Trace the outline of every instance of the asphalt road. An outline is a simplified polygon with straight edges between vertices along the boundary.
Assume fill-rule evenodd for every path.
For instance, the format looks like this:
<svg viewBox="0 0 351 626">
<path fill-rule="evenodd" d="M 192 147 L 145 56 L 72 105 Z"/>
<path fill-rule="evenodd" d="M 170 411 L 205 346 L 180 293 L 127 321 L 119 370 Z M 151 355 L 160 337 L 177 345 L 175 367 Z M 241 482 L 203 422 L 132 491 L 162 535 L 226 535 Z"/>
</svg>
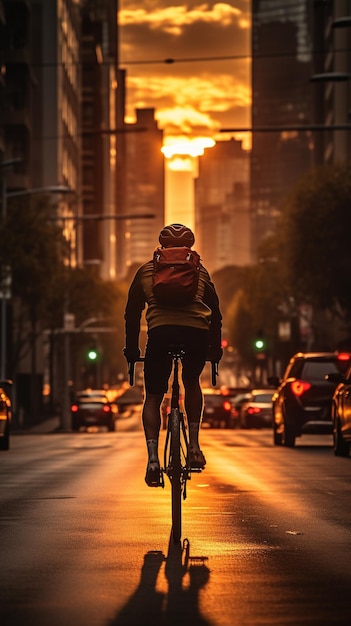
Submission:
<svg viewBox="0 0 351 626">
<path fill-rule="evenodd" d="M 207 459 L 207 469 L 201 474 L 193 475 L 183 509 L 184 546 L 181 552 L 170 544 L 170 489 L 150 489 L 144 484 L 145 454 L 143 437 L 138 420 L 128 417 L 119 423 L 116 432 L 29 434 L 13 435 L 9 452 L 0 452 L 0 538 L 1 546 L 0 591 L 0 625 L 5 626 L 160 626 L 167 625 L 188 626 L 301 625 L 326 626 L 351 623 L 351 459 L 339 459 L 333 456 L 330 436 L 306 437 L 299 439 L 295 449 L 274 448 L 269 430 L 245 431 L 201 430 L 202 443 Z"/>
</svg>

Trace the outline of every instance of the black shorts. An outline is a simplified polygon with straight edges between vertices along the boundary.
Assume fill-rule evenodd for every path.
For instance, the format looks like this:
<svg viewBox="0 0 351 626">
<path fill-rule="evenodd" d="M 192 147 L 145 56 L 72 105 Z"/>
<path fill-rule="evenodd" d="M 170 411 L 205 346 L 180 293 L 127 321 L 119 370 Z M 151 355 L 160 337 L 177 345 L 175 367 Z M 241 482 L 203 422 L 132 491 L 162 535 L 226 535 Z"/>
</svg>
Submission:
<svg viewBox="0 0 351 626">
<path fill-rule="evenodd" d="M 163 394 L 167 392 L 168 388 L 168 383 L 172 368 L 172 359 L 168 352 L 170 345 L 180 345 L 184 346 L 185 354 L 183 360 L 183 364 L 182 375 L 184 380 L 189 380 L 198 379 L 205 365 L 208 346 L 209 334 L 207 330 L 184 326 L 163 325 L 149 331 L 145 354 L 144 369 L 144 379 L 146 391 L 153 394 Z"/>
</svg>

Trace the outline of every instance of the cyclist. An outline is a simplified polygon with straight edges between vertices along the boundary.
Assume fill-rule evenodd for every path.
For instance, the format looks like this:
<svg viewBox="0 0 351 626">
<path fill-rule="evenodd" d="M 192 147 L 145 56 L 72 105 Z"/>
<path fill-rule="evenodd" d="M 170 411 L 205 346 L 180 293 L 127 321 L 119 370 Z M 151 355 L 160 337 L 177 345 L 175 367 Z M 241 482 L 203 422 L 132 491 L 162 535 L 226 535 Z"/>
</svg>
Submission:
<svg viewBox="0 0 351 626">
<path fill-rule="evenodd" d="M 203 469 L 206 463 L 205 457 L 199 446 L 199 430 L 203 404 L 203 397 L 200 384 L 200 376 L 207 360 L 218 362 L 222 358 L 221 337 L 222 318 L 217 294 L 213 283 L 207 270 L 201 264 L 198 288 L 195 299 L 189 305 L 181 307 L 158 305 L 152 292 L 153 276 L 153 261 L 150 260 L 138 269 L 130 286 L 125 312 L 126 345 L 123 351 L 128 363 L 134 363 L 140 357 L 139 340 L 141 315 L 146 305 L 147 339 L 144 364 L 144 376 L 145 396 L 142 414 L 142 418 L 148 454 L 145 482 L 150 487 L 161 486 L 160 464 L 158 454 L 158 442 L 161 423 L 160 407 L 164 396 L 168 389 L 168 383 L 172 367 L 172 360 L 168 352 L 171 344 L 183 344 L 185 349 L 182 371 L 182 378 L 184 386 L 184 405 L 189 427 L 189 453 L 190 467 Z M 161 229 L 159 241 L 163 248 L 183 246 L 192 247 L 195 241 L 194 235 L 190 228 L 181 224 L 172 224 Z"/>
</svg>

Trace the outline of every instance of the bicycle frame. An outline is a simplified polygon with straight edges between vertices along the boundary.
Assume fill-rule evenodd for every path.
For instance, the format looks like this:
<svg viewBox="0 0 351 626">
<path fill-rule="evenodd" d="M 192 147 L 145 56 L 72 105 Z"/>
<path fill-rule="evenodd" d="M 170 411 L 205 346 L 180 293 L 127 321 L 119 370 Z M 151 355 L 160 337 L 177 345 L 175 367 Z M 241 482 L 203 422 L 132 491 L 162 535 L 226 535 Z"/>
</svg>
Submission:
<svg viewBox="0 0 351 626">
<path fill-rule="evenodd" d="M 181 536 L 182 517 L 181 514 L 181 501 L 186 499 L 186 486 L 187 480 L 191 478 L 191 472 L 189 464 L 189 444 L 187 428 L 184 416 L 180 409 L 179 400 L 180 389 L 179 382 L 179 365 L 185 352 L 180 348 L 172 348 L 170 352 L 173 362 L 173 372 L 171 405 L 170 412 L 168 416 L 166 437 L 164 451 L 164 466 L 161 471 L 166 474 L 171 484 L 172 500 L 172 537 L 174 542 L 179 543 Z"/>
</svg>

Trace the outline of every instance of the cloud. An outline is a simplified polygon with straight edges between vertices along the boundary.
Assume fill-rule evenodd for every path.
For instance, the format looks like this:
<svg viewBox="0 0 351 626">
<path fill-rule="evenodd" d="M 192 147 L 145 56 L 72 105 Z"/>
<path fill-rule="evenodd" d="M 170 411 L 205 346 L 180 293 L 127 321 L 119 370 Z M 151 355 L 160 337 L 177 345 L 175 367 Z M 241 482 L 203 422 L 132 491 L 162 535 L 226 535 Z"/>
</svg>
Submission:
<svg viewBox="0 0 351 626">
<path fill-rule="evenodd" d="M 129 84 L 127 101 L 128 105 L 127 112 L 130 119 L 134 117 L 134 108 L 141 108 L 149 106 L 151 101 L 158 112 L 156 116 L 160 123 L 160 127 L 167 130 L 169 125 L 174 126 L 174 119 L 182 120 L 182 126 L 186 117 L 194 119 L 194 115 L 189 116 L 189 111 L 195 112 L 205 120 L 202 124 L 211 130 L 218 129 L 220 125 L 219 121 L 211 118 L 212 114 L 223 113 L 234 108 L 247 110 L 251 104 L 251 91 L 246 81 L 239 82 L 232 74 L 223 74 L 213 75 L 205 73 L 200 76 L 189 76 L 185 79 L 181 77 L 150 76 L 146 84 L 144 77 L 135 76 L 130 79 Z M 177 114 L 172 115 L 172 110 L 177 110 Z M 184 116 L 180 115 L 179 111 L 184 111 Z"/>
<path fill-rule="evenodd" d="M 119 16 L 119 22 L 121 26 L 147 24 L 152 30 L 163 30 L 168 33 L 174 35 L 180 35 L 186 27 L 194 23 L 216 23 L 225 26 L 231 25 L 234 20 L 242 17 L 242 11 L 232 5 L 225 3 L 217 3 L 210 7 L 208 3 L 197 5 L 190 9 L 188 8 L 188 4 L 176 6 L 162 6 L 154 7 L 154 3 L 146 2 L 144 8 L 140 8 L 140 5 L 133 3 L 125 3 L 133 6 L 121 10 Z M 245 20 L 239 21 L 244 28 Z"/>
<path fill-rule="evenodd" d="M 221 126 L 249 125 L 249 114 L 251 102 L 250 83 L 250 18 L 251 0 L 239 0 L 231 2 L 178 2 L 174 0 L 171 5 L 163 1 L 146 0 L 142 3 L 134 1 L 121 0 L 119 17 L 120 33 L 120 65 L 127 69 L 127 121 L 133 121 L 135 108 L 154 107 L 159 125 L 167 133 L 200 134 L 203 130 L 207 136 L 216 133 Z M 173 59 L 174 63 L 164 63 L 169 59 Z"/>
</svg>

